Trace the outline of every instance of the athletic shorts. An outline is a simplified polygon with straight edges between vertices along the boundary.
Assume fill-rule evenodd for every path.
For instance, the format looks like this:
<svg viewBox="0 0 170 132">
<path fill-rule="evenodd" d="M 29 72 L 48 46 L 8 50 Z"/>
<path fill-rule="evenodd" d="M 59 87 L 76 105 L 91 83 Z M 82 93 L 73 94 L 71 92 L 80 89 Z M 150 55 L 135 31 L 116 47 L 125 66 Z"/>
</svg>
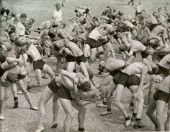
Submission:
<svg viewBox="0 0 170 132">
<path fill-rule="evenodd" d="M 0 55 L 0 63 L 4 63 L 6 60 L 6 56 L 4 55 Z"/>
<path fill-rule="evenodd" d="M 72 100 L 70 92 L 67 88 L 63 85 L 58 86 L 55 81 L 56 80 L 52 80 L 48 85 L 49 88 L 55 95 L 56 93 L 58 98 L 62 98 Z"/>
<path fill-rule="evenodd" d="M 140 82 L 140 78 L 136 75 L 130 75 L 130 76 L 127 82 L 127 87 L 134 86 L 139 86 Z"/>
<path fill-rule="evenodd" d="M 128 78 L 129 80 L 129 75 L 123 72 L 120 72 L 114 76 L 113 81 L 116 85 L 121 84 L 124 86 L 128 85 L 127 84 Z"/>
<path fill-rule="evenodd" d="M 141 54 L 142 58 L 146 58 L 150 55 L 146 52 L 146 50 L 142 51 L 141 50 Z"/>
<path fill-rule="evenodd" d="M 22 79 L 26 77 L 26 76 L 19 74 L 9 73 L 6 78 L 7 81 L 11 83 L 15 83 Z"/>
<path fill-rule="evenodd" d="M 66 56 L 66 61 L 69 62 L 76 62 L 76 57 L 69 55 Z"/>
<path fill-rule="evenodd" d="M 0 65 L 0 77 L 2 77 L 2 76 L 5 72 L 5 71 Z"/>
<path fill-rule="evenodd" d="M 88 37 L 85 43 L 89 45 L 91 49 L 92 48 L 97 48 L 101 46 L 99 42 L 98 41 Z"/>
<path fill-rule="evenodd" d="M 167 69 L 163 67 L 158 64 L 157 65 L 156 69 L 154 69 L 154 74 L 157 75 L 162 74 L 166 76 L 170 75 L 169 74 L 169 69 Z"/>
<path fill-rule="evenodd" d="M 159 100 L 163 101 L 167 103 L 170 101 L 170 94 L 160 90 L 158 90 L 154 93 L 153 97 L 155 101 Z"/>
<path fill-rule="evenodd" d="M 76 60 L 77 64 L 81 64 L 79 63 L 83 62 L 85 63 L 87 60 L 87 58 L 83 55 L 76 58 Z"/>
<path fill-rule="evenodd" d="M 40 59 L 41 60 L 33 61 L 33 66 L 34 70 L 38 69 L 42 70 L 45 64 L 44 60 Z"/>
<path fill-rule="evenodd" d="M 126 67 L 124 66 L 121 68 L 110 72 L 110 75 L 113 77 L 120 72 L 122 72 L 120 71 Z"/>
</svg>

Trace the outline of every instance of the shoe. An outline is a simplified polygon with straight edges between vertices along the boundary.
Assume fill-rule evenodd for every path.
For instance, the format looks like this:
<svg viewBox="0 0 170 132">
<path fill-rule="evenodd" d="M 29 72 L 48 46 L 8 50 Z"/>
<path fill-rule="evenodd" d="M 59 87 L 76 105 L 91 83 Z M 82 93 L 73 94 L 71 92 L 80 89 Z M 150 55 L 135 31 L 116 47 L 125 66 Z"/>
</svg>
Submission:
<svg viewBox="0 0 170 132">
<path fill-rule="evenodd" d="M 4 116 L 2 115 L 0 115 L 0 120 L 5 120 Z"/>
<path fill-rule="evenodd" d="M 106 108 L 107 106 L 107 105 L 100 103 L 102 104 L 98 104 L 95 106 L 102 108 Z"/>
<path fill-rule="evenodd" d="M 15 101 L 14 104 L 13 108 L 18 108 L 18 101 Z"/>
<path fill-rule="evenodd" d="M 41 132 L 46 128 L 43 127 L 41 127 L 39 128 L 34 132 Z"/>
<path fill-rule="evenodd" d="M 18 90 L 20 91 L 17 91 L 17 94 L 23 94 L 22 91 Z"/>
<path fill-rule="evenodd" d="M 38 108 L 34 106 L 35 107 L 30 107 L 31 110 L 38 111 Z"/>
<path fill-rule="evenodd" d="M 51 127 L 52 128 L 57 128 L 58 127 L 58 123 L 54 123 Z"/>
<path fill-rule="evenodd" d="M 30 91 L 31 88 L 28 84 L 27 89 L 27 91 Z"/>
<path fill-rule="evenodd" d="M 125 125 L 127 128 L 129 126 L 131 122 L 131 118 L 129 117 L 128 117 L 124 120 L 126 120 Z"/>
<path fill-rule="evenodd" d="M 113 111 L 106 111 L 102 113 L 101 112 L 100 116 L 105 116 L 113 113 L 111 112 Z"/>
<path fill-rule="evenodd" d="M 141 121 L 139 120 L 140 121 L 136 121 L 134 125 L 134 128 L 137 129 L 144 127 Z"/>
</svg>

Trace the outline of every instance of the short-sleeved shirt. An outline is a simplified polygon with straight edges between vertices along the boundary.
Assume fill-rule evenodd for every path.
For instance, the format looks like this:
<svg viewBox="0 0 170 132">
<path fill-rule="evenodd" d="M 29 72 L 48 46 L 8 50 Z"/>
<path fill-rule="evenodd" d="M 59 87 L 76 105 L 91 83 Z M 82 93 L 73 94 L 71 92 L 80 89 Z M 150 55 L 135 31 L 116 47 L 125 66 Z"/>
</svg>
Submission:
<svg viewBox="0 0 170 132">
<path fill-rule="evenodd" d="M 54 20 L 58 23 L 62 21 L 63 19 L 62 12 L 61 8 L 59 11 L 55 10 L 53 11 L 53 15 L 52 16 Z"/>
<path fill-rule="evenodd" d="M 16 35 L 19 36 L 25 35 L 25 29 L 24 25 L 20 22 L 19 21 L 16 25 Z"/>
</svg>

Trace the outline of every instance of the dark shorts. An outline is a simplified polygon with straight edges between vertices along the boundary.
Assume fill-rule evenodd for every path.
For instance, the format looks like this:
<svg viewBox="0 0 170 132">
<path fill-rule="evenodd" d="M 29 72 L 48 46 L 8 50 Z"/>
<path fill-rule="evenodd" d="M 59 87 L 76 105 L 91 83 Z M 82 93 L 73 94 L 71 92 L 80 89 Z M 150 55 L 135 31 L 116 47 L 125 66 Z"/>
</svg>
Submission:
<svg viewBox="0 0 170 132">
<path fill-rule="evenodd" d="M 130 76 L 127 82 L 127 87 L 134 86 L 139 86 L 140 82 L 140 78 L 136 75 L 130 75 Z"/>
<path fill-rule="evenodd" d="M 5 72 L 5 71 L 0 65 L 0 77 L 2 77 Z"/>
<path fill-rule="evenodd" d="M 87 58 L 83 55 L 76 58 L 76 60 L 77 64 L 81 64 L 79 63 L 83 62 L 85 63 L 87 60 Z"/>
<path fill-rule="evenodd" d="M 155 27 L 159 25 L 160 24 L 153 24 L 149 26 L 148 27 L 150 31 L 151 32 Z"/>
<path fill-rule="evenodd" d="M 66 56 L 66 61 L 69 62 L 76 62 L 76 57 L 69 55 Z"/>
<path fill-rule="evenodd" d="M 170 75 L 169 74 L 169 69 L 167 69 L 163 67 L 158 64 L 157 65 L 156 69 L 154 69 L 154 74 L 157 75 L 162 74 L 166 76 Z"/>
<path fill-rule="evenodd" d="M 63 85 L 58 86 L 55 81 L 56 80 L 52 80 L 49 84 L 48 86 L 51 91 L 52 91 L 55 95 L 56 93 L 58 98 L 62 98 L 70 100 L 72 100 L 70 92 L 67 88 Z"/>
<path fill-rule="evenodd" d="M 4 55 L 0 55 L 0 63 L 4 63 L 6 60 L 6 56 Z"/>
<path fill-rule="evenodd" d="M 140 52 L 142 53 L 141 54 L 142 58 L 147 58 L 149 55 L 147 51 L 145 50 Z"/>
<path fill-rule="evenodd" d="M 33 61 L 33 66 L 34 70 L 38 69 L 42 70 L 45 64 L 44 60 L 40 59 L 41 60 Z"/>
<path fill-rule="evenodd" d="M 7 75 L 6 80 L 11 83 L 16 83 L 20 80 L 21 80 L 26 77 L 26 76 L 19 74 L 17 74 L 11 73 Z"/>
<path fill-rule="evenodd" d="M 163 101 L 167 103 L 170 101 L 170 94 L 160 90 L 158 90 L 154 93 L 153 97 L 155 101 L 159 100 Z"/>
<path fill-rule="evenodd" d="M 92 48 L 97 48 L 101 46 L 99 42 L 98 41 L 88 37 L 85 43 L 89 45 L 91 49 Z"/>
<path fill-rule="evenodd" d="M 129 75 L 125 73 L 121 72 L 120 72 L 114 76 L 113 81 L 116 85 L 121 84 L 124 86 L 128 85 L 127 84 L 128 78 L 129 80 Z"/>
</svg>

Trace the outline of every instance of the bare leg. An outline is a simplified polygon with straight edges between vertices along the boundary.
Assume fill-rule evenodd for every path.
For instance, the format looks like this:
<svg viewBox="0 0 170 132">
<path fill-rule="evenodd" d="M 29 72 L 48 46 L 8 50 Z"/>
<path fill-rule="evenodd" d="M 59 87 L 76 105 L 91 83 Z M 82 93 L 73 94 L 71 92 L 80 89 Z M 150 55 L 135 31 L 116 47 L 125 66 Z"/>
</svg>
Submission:
<svg viewBox="0 0 170 132">
<path fill-rule="evenodd" d="M 10 94 L 10 89 L 7 87 L 4 88 L 4 87 L 1 87 L 1 90 L 0 91 L 1 91 L 1 101 L 0 101 L 0 120 L 4 120 L 4 116 L 3 116 L 4 111 L 6 107 L 6 103 L 9 97 L 9 94 Z M 1 91 L 2 90 L 2 91 Z"/>
<path fill-rule="evenodd" d="M 156 104 L 155 100 L 152 99 L 152 101 L 151 99 L 146 112 L 147 115 L 155 126 L 155 128 L 158 128 L 158 124 L 155 114 L 154 116 L 154 112 L 156 108 Z"/>
<path fill-rule="evenodd" d="M 4 120 L 4 114 L 3 116 L 4 112 L 4 100 L 5 92 L 4 87 L 0 87 L 0 120 Z"/>
<path fill-rule="evenodd" d="M 14 97 L 14 104 L 13 108 L 18 108 L 18 101 L 17 88 L 15 83 L 13 83 L 11 89 L 12 92 Z"/>
<path fill-rule="evenodd" d="M 85 57 L 90 57 L 90 46 L 87 44 L 85 44 L 83 48 L 83 52 Z"/>
<path fill-rule="evenodd" d="M 52 80 L 55 76 L 55 73 L 53 71 L 49 66 L 45 64 L 43 68 L 44 73 L 47 73 L 51 78 Z"/>
<path fill-rule="evenodd" d="M 94 62 L 96 57 L 97 50 L 98 49 L 95 48 L 91 49 L 91 50 L 90 54 L 91 52 L 91 56 L 90 57 L 92 62 Z"/>
<path fill-rule="evenodd" d="M 165 131 L 170 131 L 170 99 L 168 105 L 168 106 L 167 119 L 165 125 Z"/>
<path fill-rule="evenodd" d="M 19 80 L 18 82 L 20 90 L 23 92 L 25 98 L 28 102 L 30 106 L 30 109 L 34 110 L 38 110 L 38 108 L 34 106 L 31 100 L 30 94 L 29 93 L 26 89 L 26 86 L 23 80 Z"/>
<path fill-rule="evenodd" d="M 71 72 L 73 72 L 73 71 L 75 68 L 76 63 L 74 62 L 68 62 L 67 66 L 67 70 Z"/>
<path fill-rule="evenodd" d="M 158 122 L 158 130 L 161 131 L 165 131 L 163 120 L 162 114 L 163 115 L 166 103 L 164 101 L 158 100 L 156 102 L 156 118 Z"/>
<path fill-rule="evenodd" d="M 41 132 L 44 128 L 43 124 L 44 118 L 46 111 L 46 105 L 53 95 L 53 93 L 47 86 L 42 93 L 41 96 L 39 103 L 38 119 L 38 127 L 36 131 L 34 132 Z"/>
<path fill-rule="evenodd" d="M 58 98 L 56 94 L 53 96 L 53 118 L 52 127 L 55 128 L 56 128 L 58 124 L 57 121 L 58 114 L 59 110 L 59 107 Z"/>
<path fill-rule="evenodd" d="M 123 94 L 124 86 L 123 85 L 119 85 L 118 83 L 116 90 L 115 101 L 115 105 L 120 109 L 126 119 L 128 116 L 127 112 L 124 106 L 121 102 L 122 92 Z"/>
<path fill-rule="evenodd" d="M 77 105 L 78 104 L 74 101 L 72 101 L 72 104 L 75 109 L 78 110 L 78 120 L 79 126 L 79 130 L 84 130 L 85 126 L 84 127 L 85 118 L 86 110 L 85 106 L 81 106 Z"/>
<path fill-rule="evenodd" d="M 84 62 L 81 62 L 80 65 L 82 71 L 84 75 L 88 78 L 89 78 L 89 74 L 86 66 Z"/>
<path fill-rule="evenodd" d="M 66 99 L 60 98 L 59 99 L 61 104 L 63 108 L 66 115 L 66 117 L 64 121 L 64 124 L 63 129 L 64 127 L 64 132 L 70 132 L 72 120 L 73 120 L 74 114 L 73 114 L 71 101 Z"/>
<path fill-rule="evenodd" d="M 36 69 L 35 72 L 35 74 L 37 81 L 38 86 L 41 86 L 42 84 L 41 71 L 40 69 Z"/>
</svg>

